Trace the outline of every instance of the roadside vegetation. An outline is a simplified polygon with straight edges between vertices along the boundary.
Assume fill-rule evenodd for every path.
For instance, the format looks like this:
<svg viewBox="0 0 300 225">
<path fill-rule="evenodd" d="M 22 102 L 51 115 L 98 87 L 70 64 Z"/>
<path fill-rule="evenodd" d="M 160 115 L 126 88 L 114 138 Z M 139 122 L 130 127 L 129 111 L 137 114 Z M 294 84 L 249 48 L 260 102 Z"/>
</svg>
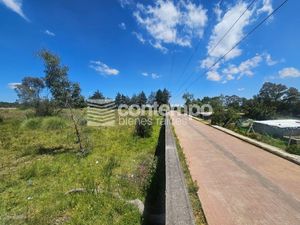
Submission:
<svg viewBox="0 0 300 225">
<path fill-rule="evenodd" d="M 234 95 L 230 96 L 224 96 L 224 95 L 213 97 L 195 98 L 191 93 L 185 93 L 183 97 L 185 101 L 185 105 L 195 104 L 201 106 L 205 104 L 210 104 L 212 107 L 214 112 L 211 117 L 205 117 L 212 125 L 218 125 L 232 130 L 241 134 L 257 140 L 280 148 L 290 153 L 300 155 L 300 146 L 292 145 L 288 147 L 288 140 L 270 136 L 268 135 L 255 132 L 249 132 L 249 129 L 253 120 L 289 119 L 300 119 L 300 93 L 298 89 L 293 87 L 288 87 L 284 85 L 267 82 L 263 84 L 263 85 L 258 94 L 249 99 L 248 99 Z M 199 115 L 200 119 L 204 116 Z"/>
<path fill-rule="evenodd" d="M 155 152 L 158 141 L 160 126 L 157 121 L 160 117 L 153 117 L 154 122 L 151 135 L 146 138 L 142 138 L 135 134 L 135 125 L 93 128 L 82 125 L 82 137 L 87 137 L 86 143 L 89 153 L 81 156 L 70 118 L 67 109 L 57 116 L 45 117 L 26 117 L 30 110 L 0 110 L 1 115 L 4 119 L 0 126 L 0 219 L 0 224 L 102 224 L 141 224 L 141 214 L 136 206 L 128 203 L 128 201 L 138 199 L 144 202 L 151 177 Z M 76 115 L 84 116 L 84 110 L 76 110 Z"/>
</svg>

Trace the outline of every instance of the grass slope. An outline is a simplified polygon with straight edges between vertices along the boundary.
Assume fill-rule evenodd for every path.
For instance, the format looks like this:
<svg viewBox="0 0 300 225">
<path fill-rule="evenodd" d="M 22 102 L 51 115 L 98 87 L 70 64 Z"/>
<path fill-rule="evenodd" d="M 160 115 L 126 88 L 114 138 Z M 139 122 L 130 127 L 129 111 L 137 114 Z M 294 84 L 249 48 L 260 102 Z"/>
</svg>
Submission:
<svg viewBox="0 0 300 225">
<path fill-rule="evenodd" d="M 39 118 L 26 119 L 28 111 L 12 110 L 1 110 L 0 114 L 4 121 L 0 123 L 0 224 L 44 224 L 87 224 L 99 224 L 103 225 L 120 224 L 132 225 L 141 223 L 141 215 L 136 207 L 127 203 L 126 200 L 139 199 L 145 201 L 147 183 L 153 169 L 153 159 L 159 135 L 160 126 L 155 123 L 152 137 L 143 139 L 134 136 L 134 125 L 96 128 L 83 127 L 83 132 L 91 152 L 86 157 L 78 156 L 78 148 L 70 120 L 63 116 L 59 117 Z M 84 192 L 66 194 L 66 191 L 78 188 L 84 189 Z"/>
</svg>

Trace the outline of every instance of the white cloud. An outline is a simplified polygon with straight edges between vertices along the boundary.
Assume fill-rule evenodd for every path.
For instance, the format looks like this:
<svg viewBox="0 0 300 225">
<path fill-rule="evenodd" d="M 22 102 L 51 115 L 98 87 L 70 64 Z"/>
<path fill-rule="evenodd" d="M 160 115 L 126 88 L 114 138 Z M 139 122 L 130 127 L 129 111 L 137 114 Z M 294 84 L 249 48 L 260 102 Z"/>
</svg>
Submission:
<svg viewBox="0 0 300 225">
<path fill-rule="evenodd" d="M 214 12 L 217 18 L 218 23 L 221 19 L 223 11 L 221 8 L 219 2 L 218 5 L 217 3 L 213 9 Z"/>
<path fill-rule="evenodd" d="M 27 21 L 29 22 L 29 20 L 26 16 L 23 11 L 22 6 L 23 1 L 21 0 L 0 0 L 0 3 L 4 4 L 5 6 L 13 11 L 23 18 Z"/>
<path fill-rule="evenodd" d="M 132 32 L 133 35 L 137 37 L 136 38 L 142 43 L 145 44 L 146 40 L 143 38 L 142 34 L 136 32 Z"/>
<path fill-rule="evenodd" d="M 174 44 L 185 47 L 190 46 L 193 38 L 201 38 L 203 35 L 204 28 L 207 22 L 207 12 L 201 5 L 197 5 L 189 1 L 179 1 L 177 5 L 172 1 L 161 0 L 157 0 L 153 6 L 150 5 L 146 6 L 142 4 L 137 4 L 137 9 L 134 13 L 134 17 L 135 17 L 139 25 L 146 30 L 154 41 L 155 44 L 161 46 L 164 44 Z"/>
<path fill-rule="evenodd" d="M 90 61 L 90 63 L 89 67 L 95 70 L 95 71 L 100 73 L 104 75 L 117 75 L 119 74 L 119 70 L 111 68 L 107 65 L 100 61 Z"/>
<path fill-rule="evenodd" d="M 257 14 L 265 13 L 269 14 L 268 15 L 272 13 L 273 9 L 272 4 L 272 0 L 263 0 L 263 4 L 261 8 L 257 10 Z"/>
<path fill-rule="evenodd" d="M 151 74 L 152 79 L 158 79 L 160 76 L 154 73 Z"/>
<path fill-rule="evenodd" d="M 236 90 L 240 91 L 244 91 L 246 89 L 244 88 L 239 88 Z"/>
<path fill-rule="evenodd" d="M 236 79 L 240 79 L 244 76 L 253 76 L 254 74 L 253 70 L 259 66 L 262 62 L 266 62 L 266 64 L 270 64 L 274 65 L 274 61 L 270 59 L 271 55 L 267 53 L 262 53 L 264 54 L 258 54 L 255 56 L 242 62 L 238 65 L 230 64 L 221 70 L 221 72 L 218 72 L 218 71 L 220 67 L 219 63 L 214 69 L 206 74 L 208 80 L 217 81 L 224 81 L 224 80 L 228 81 Z M 206 64 L 210 64 L 209 60 L 207 60 Z"/>
<path fill-rule="evenodd" d="M 225 14 L 222 16 L 223 11 L 218 3 L 216 6 L 215 4 L 214 11 L 217 17 L 217 23 L 214 27 L 207 46 L 207 57 L 200 62 L 201 67 L 208 69 L 212 65 L 220 58 L 227 54 L 223 60 L 218 64 L 224 63 L 241 55 L 243 50 L 238 46 L 232 49 L 246 34 L 245 29 L 258 19 L 258 17 L 253 17 L 254 11 L 258 14 L 265 13 L 270 13 L 273 9 L 271 0 L 265 0 L 261 3 L 254 4 L 248 10 L 249 2 L 240 0 L 228 9 L 227 9 Z M 278 62 L 272 60 L 270 55 L 265 55 L 268 57 L 267 62 L 268 65 L 274 65 Z M 233 25 L 238 18 L 239 18 L 238 22 L 233 26 Z M 224 37 L 225 33 L 227 35 Z M 244 15 L 241 17 L 239 16 Z"/>
<path fill-rule="evenodd" d="M 244 31 L 246 26 L 250 24 L 250 18 L 252 14 L 252 10 L 247 10 L 247 3 L 238 1 L 239 2 L 227 11 L 218 23 L 214 26 L 212 34 L 210 37 L 209 42 L 207 48 L 208 56 L 206 59 L 202 60 L 201 64 L 202 68 L 208 68 L 206 64 L 202 61 L 216 61 L 220 57 L 224 55 L 239 41 L 245 36 Z M 229 60 L 241 55 L 242 50 L 238 47 L 233 50 L 226 56 L 225 61 Z M 215 47 L 218 43 L 223 37 L 225 33 L 229 30 L 233 23 L 246 9 L 245 14 L 239 21 L 231 30 L 227 35 L 219 44 L 215 49 Z"/>
<path fill-rule="evenodd" d="M 149 42 L 151 45 L 152 46 L 157 49 L 158 49 L 164 53 L 165 55 L 168 51 L 168 49 L 166 47 L 162 46 L 160 42 L 153 43 L 152 41 Z"/>
<path fill-rule="evenodd" d="M 222 77 L 217 71 L 211 71 L 207 72 L 207 79 L 213 81 L 219 81 L 223 78 Z"/>
<path fill-rule="evenodd" d="M 53 37 L 56 36 L 55 33 L 52 32 L 48 30 L 45 30 L 44 32 L 45 34 Z"/>
<path fill-rule="evenodd" d="M 132 0 L 119 0 L 119 2 L 122 8 L 124 8 L 129 5 L 132 4 Z"/>
<path fill-rule="evenodd" d="M 126 30 L 126 24 L 123 22 L 119 24 L 119 28 L 123 30 Z"/>
<path fill-rule="evenodd" d="M 233 80 L 235 77 L 235 75 L 238 75 L 238 79 L 245 75 L 249 76 L 253 76 L 254 74 L 252 70 L 258 66 L 263 59 L 264 58 L 260 55 L 256 55 L 255 57 L 249 59 L 242 62 L 241 62 L 239 66 L 234 65 L 230 65 L 222 71 L 225 76 L 226 74 L 226 79 L 229 80 Z"/>
<path fill-rule="evenodd" d="M 185 26 L 187 26 L 187 31 L 192 37 L 193 32 L 200 38 L 202 38 L 204 32 L 204 28 L 206 25 L 208 19 L 206 13 L 208 12 L 200 5 L 198 6 L 190 2 L 188 2 L 185 6 L 187 10 L 188 11 L 184 14 L 183 15 L 184 18 L 182 19 L 186 22 Z"/>
<path fill-rule="evenodd" d="M 21 85 L 21 83 L 8 83 L 8 87 L 11 89 L 13 89 L 13 90 L 17 88 L 18 85 Z"/>
<path fill-rule="evenodd" d="M 265 54 L 266 63 L 268 66 L 272 66 L 278 64 L 278 61 L 273 60 L 270 54 L 266 53 L 268 54 Z"/>
<path fill-rule="evenodd" d="M 153 79 L 157 79 L 161 77 L 157 74 L 155 73 L 153 73 L 143 72 L 142 75 L 146 77 L 151 77 Z"/>
<path fill-rule="evenodd" d="M 285 68 L 279 71 L 279 77 L 284 79 L 285 78 L 299 78 L 300 76 L 300 70 L 297 69 L 293 67 L 288 67 L 286 68 Z"/>
</svg>

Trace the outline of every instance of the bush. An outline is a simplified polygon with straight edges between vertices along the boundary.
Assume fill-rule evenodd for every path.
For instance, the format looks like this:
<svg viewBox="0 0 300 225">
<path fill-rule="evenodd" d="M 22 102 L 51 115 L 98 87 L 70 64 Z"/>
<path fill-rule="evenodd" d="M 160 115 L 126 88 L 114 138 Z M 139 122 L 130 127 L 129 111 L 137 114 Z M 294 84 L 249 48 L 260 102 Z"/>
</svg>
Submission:
<svg viewBox="0 0 300 225">
<path fill-rule="evenodd" d="M 289 145 L 291 146 L 287 147 L 286 151 L 289 153 L 293 154 L 300 155 L 300 146 L 298 146 L 294 144 L 295 145 Z"/>
<path fill-rule="evenodd" d="M 4 118 L 1 114 L 0 116 L 0 123 L 3 123 L 4 122 Z"/>
<path fill-rule="evenodd" d="M 27 119 L 21 124 L 21 128 L 35 130 L 33 129 L 38 129 L 40 128 L 42 123 L 41 118 L 30 118 L 32 119 Z"/>
<path fill-rule="evenodd" d="M 151 137 L 153 129 L 152 126 L 152 119 L 147 116 L 141 116 L 137 119 L 135 129 L 135 134 L 140 137 L 144 138 L 149 137 Z"/>
<path fill-rule="evenodd" d="M 235 110 L 231 109 L 226 110 L 222 109 L 215 111 L 212 115 L 211 123 L 214 125 L 218 125 L 226 127 L 233 123 L 236 123 L 240 118 L 240 117 Z"/>
<path fill-rule="evenodd" d="M 53 115 L 54 111 L 54 106 L 52 102 L 46 99 L 41 101 L 36 105 L 35 110 L 35 115 L 38 116 L 49 116 Z"/>
<path fill-rule="evenodd" d="M 59 117 L 49 117 L 44 119 L 42 125 L 44 129 L 49 130 L 55 130 L 62 129 L 66 127 L 66 121 Z"/>
</svg>

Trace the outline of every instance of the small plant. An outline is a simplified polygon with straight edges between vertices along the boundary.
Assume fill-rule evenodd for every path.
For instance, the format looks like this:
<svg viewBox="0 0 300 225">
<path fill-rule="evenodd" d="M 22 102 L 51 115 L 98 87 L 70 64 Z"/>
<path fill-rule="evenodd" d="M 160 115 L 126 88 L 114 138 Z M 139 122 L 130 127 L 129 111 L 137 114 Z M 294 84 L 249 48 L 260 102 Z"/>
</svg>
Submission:
<svg viewBox="0 0 300 225">
<path fill-rule="evenodd" d="M 42 125 L 44 129 L 49 130 L 55 130 L 62 129 L 66 127 L 66 123 L 62 118 L 56 117 L 49 117 L 44 119 Z"/>
<path fill-rule="evenodd" d="M 37 176 L 37 166 L 35 163 L 31 165 L 26 167 L 20 172 L 20 176 L 22 179 L 29 180 L 29 179 Z"/>
<path fill-rule="evenodd" d="M 135 134 L 140 137 L 144 138 L 151 137 L 153 129 L 152 126 L 152 119 L 150 117 L 143 115 L 145 116 L 141 116 L 137 119 L 135 129 Z"/>
<path fill-rule="evenodd" d="M 1 114 L 0 116 L 0 123 L 3 123 L 4 122 L 4 118 Z"/>
<path fill-rule="evenodd" d="M 120 165 L 117 159 L 113 156 L 109 158 L 107 162 L 104 166 L 102 170 L 102 174 L 105 179 L 105 183 L 107 184 L 108 190 L 111 190 L 111 180 L 113 173 L 113 172 L 116 168 L 120 166 Z"/>
<path fill-rule="evenodd" d="M 31 119 L 27 119 L 21 124 L 21 128 L 25 129 L 36 130 L 34 129 L 39 129 L 41 127 L 42 123 L 42 122 L 41 118 L 29 118 Z"/>
<path fill-rule="evenodd" d="M 300 146 L 298 146 L 294 144 L 295 145 L 289 145 L 291 146 L 287 147 L 286 151 L 289 153 L 293 154 L 300 155 Z"/>
</svg>

